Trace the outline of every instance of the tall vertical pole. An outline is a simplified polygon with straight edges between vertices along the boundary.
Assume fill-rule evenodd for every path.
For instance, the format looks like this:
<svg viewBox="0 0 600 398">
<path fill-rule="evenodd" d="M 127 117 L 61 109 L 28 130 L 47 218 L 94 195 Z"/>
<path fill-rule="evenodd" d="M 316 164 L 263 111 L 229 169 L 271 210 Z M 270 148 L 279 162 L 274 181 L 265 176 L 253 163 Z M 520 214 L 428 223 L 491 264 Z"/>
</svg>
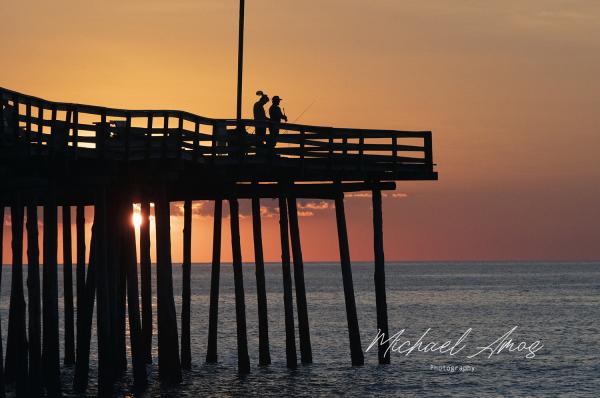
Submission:
<svg viewBox="0 0 600 398">
<path fill-rule="evenodd" d="M 3 251 L 4 224 L 4 204 L 0 203 L 0 285 L 1 287 L 2 277 Z M 2 336 L 1 327 L 0 328 L 0 397 L 4 398 L 5 394 L 4 369 L 3 362 L 4 364 L 3 351 Z M 3 123 L 0 123 L 2 125 L 0 127 L 4 128 Z M 0 102 L 0 109 L 2 104 Z M 1 326 L 1 321 L 0 325 Z"/>
<path fill-rule="evenodd" d="M 244 20 L 245 0 L 240 0 L 239 15 L 239 32 L 238 55 L 238 68 L 237 91 L 237 110 L 236 117 L 238 121 L 241 119 L 242 107 L 242 83 L 243 61 L 244 35 Z"/>
<path fill-rule="evenodd" d="M 83 335 L 82 331 L 84 327 L 84 322 L 85 294 L 86 284 L 85 277 L 86 273 L 85 264 L 86 247 L 85 236 L 85 206 L 79 205 L 76 209 L 76 245 L 77 249 L 76 254 L 76 287 L 77 309 L 77 321 L 76 319 L 77 338 L 76 343 L 78 351 L 80 346 L 81 348 L 80 334 Z"/>
</svg>

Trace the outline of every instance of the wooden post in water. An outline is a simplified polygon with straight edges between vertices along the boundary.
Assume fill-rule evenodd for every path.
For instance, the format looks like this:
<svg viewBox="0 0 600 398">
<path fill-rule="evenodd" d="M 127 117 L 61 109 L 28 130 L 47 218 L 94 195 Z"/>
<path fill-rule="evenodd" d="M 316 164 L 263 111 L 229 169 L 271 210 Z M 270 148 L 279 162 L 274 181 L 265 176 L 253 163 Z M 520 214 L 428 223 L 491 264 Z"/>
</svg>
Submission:
<svg viewBox="0 0 600 398">
<path fill-rule="evenodd" d="M 239 204 L 236 198 L 229 199 L 230 209 L 230 215 L 231 237 L 233 266 L 235 293 L 236 320 L 237 330 L 238 366 L 239 374 L 246 374 L 250 372 L 250 366 L 247 343 L 247 334 L 245 308 L 245 300 L 243 284 L 243 277 L 240 236 L 239 223 Z"/>
<path fill-rule="evenodd" d="M 146 363 L 152 363 L 152 338 L 153 330 L 152 307 L 151 272 L 150 241 L 150 202 L 141 202 L 141 216 L 142 218 L 140 228 L 140 269 L 141 289 L 142 311 L 142 324 L 143 346 Z"/>
<path fill-rule="evenodd" d="M 271 364 L 269 342 L 268 323 L 267 300 L 264 265 L 260 206 L 260 201 L 259 197 L 252 197 L 252 204 L 253 234 L 255 259 L 255 273 L 257 288 L 257 297 L 259 332 L 259 365 L 263 366 Z"/>
<path fill-rule="evenodd" d="M 177 322 L 173 292 L 170 232 L 170 205 L 165 192 L 164 188 L 155 205 L 157 239 L 157 291 L 158 337 L 159 376 L 162 381 L 168 384 L 175 384 L 181 382 L 182 377 L 178 343 Z"/>
<path fill-rule="evenodd" d="M 65 329 L 65 346 L 64 363 L 66 367 L 74 364 L 75 358 L 74 331 L 74 318 L 72 272 L 72 250 L 71 227 L 71 206 L 62 206 L 63 217 L 62 221 L 63 229 L 63 271 L 64 293 Z"/>
<path fill-rule="evenodd" d="M 182 306 L 181 321 L 182 325 L 181 336 L 181 362 L 182 368 L 187 370 L 191 369 L 190 322 L 191 300 L 191 238 L 192 216 L 192 200 L 186 200 L 184 204 L 184 217 L 183 240 L 182 284 Z"/>
<path fill-rule="evenodd" d="M 5 396 L 4 364 L 3 345 L 2 339 L 1 322 L 0 323 L 0 398 L 4 398 Z M 2 275 L 3 253 L 3 248 L 4 226 L 4 204 L 0 203 L 0 267 L 0 288 L 2 283 Z M 4 128 L 3 122 L 1 124 L 0 128 Z"/>
<path fill-rule="evenodd" d="M 301 246 L 296 198 L 290 195 L 287 199 L 289 214 L 290 233 L 291 239 L 293 257 L 294 273 L 298 318 L 298 325 L 300 342 L 301 360 L 302 364 L 307 364 L 312 363 L 312 351 L 310 338 L 308 314 L 304 279 L 303 262 Z"/>
<path fill-rule="evenodd" d="M 78 327 L 77 340 L 76 362 L 74 378 L 74 389 L 79 392 L 85 391 L 88 386 L 91 333 L 94 305 L 96 293 L 97 279 L 97 249 L 99 217 L 96 209 L 91 233 L 90 246 L 89 263 L 87 273 L 87 279 L 84 287 L 81 306 L 78 303 L 78 309 L 82 312 L 77 316 L 81 318 L 81 323 Z"/>
<path fill-rule="evenodd" d="M 124 211 L 124 188 L 116 190 L 110 190 L 110 201 L 108 202 L 107 225 L 109 233 L 107 242 L 108 246 L 108 264 L 110 283 L 109 287 L 111 303 L 111 314 L 113 327 L 112 336 L 114 343 L 114 349 L 115 361 L 113 365 L 113 369 L 115 373 L 115 377 L 119 377 L 123 375 L 127 368 L 126 344 L 126 268 L 123 263 L 123 257 L 122 253 L 123 249 L 124 219 L 126 215 Z"/>
<path fill-rule="evenodd" d="M 218 312 L 219 290 L 220 268 L 221 240 L 222 218 L 222 199 L 216 199 L 214 207 L 213 248 L 212 258 L 211 281 L 210 296 L 209 319 L 208 341 L 206 359 L 206 363 L 216 363 L 218 358 L 217 353 Z"/>
<path fill-rule="evenodd" d="M 364 364 L 364 357 L 361 344 L 353 284 L 349 250 L 347 230 L 345 216 L 343 192 L 340 192 L 335 199 L 336 218 L 338 231 L 338 235 L 344 292 L 349 335 L 352 366 L 360 366 Z"/>
<path fill-rule="evenodd" d="M 43 210 L 43 275 L 42 290 L 43 326 L 42 365 L 44 384 L 48 396 L 57 396 L 61 395 L 58 320 L 58 292 L 57 269 L 57 206 L 54 192 L 50 192 L 49 196 Z"/>
<path fill-rule="evenodd" d="M 282 260 L 283 287 L 284 299 L 285 323 L 286 339 L 286 362 L 288 368 L 293 369 L 297 368 L 297 356 L 295 342 L 295 336 L 293 306 L 292 287 L 290 264 L 290 259 L 288 227 L 288 220 L 286 200 L 285 196 L 280 196 L 279 199 L 281 248 L 282 252 L 281 256 Z"/>
<path fill-rule="evenodd" d="M 77 308 L 77 318 L 76 322 L 77 330 L 77 339 L 76 343 L 78 351 L 81 345 L 80 336 L 84 327 L 84 318 L 83 313 L 85 306 L 85 273 L 86 275 L 85 266 L 86 243 L 85 240 L 85 206 L 80 205 L 76 207 L 76 262 L 76 286 Z"/>
<path fill-rule="evenodd" d="M 98 368 L 98 389 L 99 395 L 104 395 L 108 396 L 112 394 L 115 371 L 114 340 L 113 334 L 114 320 L 111 314 L 111 309 L 109 284 L 111 283 L 108 264 L 108 244 L 109 234 L 107 222 L 107 193 L 106 187 L 100 187 L 99 190 L 95 208 L 95 218 L 94 222 L 97 230 L 93 233 L 97 235 L 94 244 L 96 251 L 96 261 L 97 273 L 96 278 L 97 312 Z M 91 272 L 92 270 L 88 270 L 88 279 Z"/>
<path fill-rule="evenodd" d="M 387 339 L 389 339 L 387 309 L 385 283 L 385 266 L 383 242 L 382 198 L 380 190 L 373 190 L 372 194 L 373 212 L 374 244 L 374 254 L 375 262 L 374 277 L 376 296 L 377 326 L 380 333 L 384 334 L 384 341 L 378 345 L 378 359 L 380 364 L 390 364 L 390 354 L 388 350 L 389 344 Z"/>
<path fill-rule="evenodd" d="M 24 216 L 23 207 L 18 199 L 11 207 L 12 253 L 12 270 L 11 289 L 7 343 L 7 347 L 5 369 L 5 377 L 7 382 L 16 381 L 16 390 L 17 396 L 25 396 L 28 392 L 28 356 L 27 351 L 26 308 L 23 287 L 23 228 Z"/>
<path fill-rule="evenodd" d="M 33 396 L 40 396 L 43 392 L 42 388 L 41 345 L 41 313 L 40 290 L 38 226 L 37 206 L 34 203 L 27 206 L 27 245 L 28 267 L 27 277 L 29 314 L 28 330 L 29 346 L 29 393 Z"/>
<path fill-rule="evenodd" d="M 142 338 L 138 292 L 137 263 L 135 231 L 131 218 L 132 210 L 131 204 L 126 203 L 124 214 L 122 221 L 124 230 L 122 246 L 124 250 L 122 255 L 123 261 L 122 265 L 125 267 L 127 276 L 127 297 L 132 366 L 133 371 L 134 387 L 135 391 L 141 391 L 145 390 L 147 383 L 146 361 Z"/>
</svg>

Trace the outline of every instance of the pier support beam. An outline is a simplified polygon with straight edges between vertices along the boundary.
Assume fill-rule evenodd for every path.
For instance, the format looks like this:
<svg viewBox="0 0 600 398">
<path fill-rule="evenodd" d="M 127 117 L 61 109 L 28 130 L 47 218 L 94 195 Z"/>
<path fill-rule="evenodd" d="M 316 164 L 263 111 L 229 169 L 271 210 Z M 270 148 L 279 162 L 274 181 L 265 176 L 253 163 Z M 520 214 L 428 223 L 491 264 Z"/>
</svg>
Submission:
<svg viewBox="0 0 600 398">
<path fill-rule="evenodd" d="M 184 217 L 183 240 L 182 282 L 182 289 L 181 338 L 181 364 L 182 368 L 187 370 L 191 369 L 191 354 L 190 331 L 191 294 L 191 238 L 192 216 L 192 200 L 187 200 L 184 204 Z"/>
<path fill-rule="evenodd" d="M 24 212 L 19 199 L 11 208 L 12 252 L 12 270 L 11 289 L 7 343 L 6 361 L 5 368 L 5 377 L 7 382 L 16 382 L 16 390 L 17 396 L 24 396 L 28 394 L 28 367 L 26 317 L 26 307 L 23 288 L 23 234 Z"/>
<path fill-rule="evenodd" d="M 382 194 L 380 190 L 373 190 L 372 194 L 373 212 L 374 246 L 374 257 L 375 261 L 374 278 L 376 297 L 377 325 L 379 331 L 384 335 L 384 339 L 382 343 L 378 345 L 378 359 L 380 364 L 390 364 L 390 354 L 388 350 L 389 342 L 386 340 L 389 339 L 386 296 L 385 279 L 385 266 L 383 242 Z"/>
<path fill-rule="evenodd" d="M 51 192 L 43 210 L 43 280 L 42 284 L 43 326 L 42 367 L 45 388 L 48 396 L 59 396 L 61 393 L 60 374 L 58 308 L 57 254 L 57 210 L 55 193 Z"/>
<path fill-rule="evenodd" d="M 127 297 L 131 351 L 132 367 L 133 371 L 134 387 L 135 391 L 143 391 L 147 386 L 146 358 L 142 340 L 138 291 L 137 264 L 135 230 L 132 221 L 132 205 L 126 202 L 124 216 L 122 220 L 123 227 L 122 252 L 123 265 L 126 269 L 127 289 Z"/>
<path fill-rule="evenodd" d="M 73 365 L 75 360 L 74 325 L 73 291 L 72 274 L 72 248 L 71 225 L 71 206 L 62 206 L 63 244 L 63 274 L 64 290 L 65 332 L 64 336 L 65 342 L 64 365 L 67 366 Z"/>
<path fill-rule="evenodd" d="M 298 318 L 298 323 L 301 357 L 302 364 L 308 364 L 312 363 L 312 352 L 310 336 L 308 315 L 304 277 L 303 262 L 301 246 L 296 198 L 290 195 L 287 199 L 289 212 L 289 216 L 290 232 L 293 256 L 294 276 L 296 295 Z"/>
<path fill-rule="evenodd" d="M 141 202 L 141 209 L 140 242 L 140 269 L 141 289 L 142 311 L 142 325 L 143 347 L 146 363 L 152 363 L 152 338 L 153 330 L 152 307 L 151 269 L 150 244 L 150 202 Z"/>
<path fill-rule="evenodd" d="M 97 312 L 98 368 L 98 391 L 100 396 L 108 396 L 112 394 L 115 374 L 115 358 L 114 335 L 114 317 L 112 313 L 110 285 L 112 280 L 108 263 L 109 259 L 109 242 L 107 192 L 106 187 L 100 187 L 95 208 L 95 221 L 97 232 L 95 243 L 96 249 L 96 259 L 97 273 L 96 278 Z M 92 271 L 88 269 L 88 277 Z"/>
<path fill-rule="evenodd" d="M 216 199 L 214 206 L 213 248 L 212 258 L 211 281 L 210 296 L 209 319 L 208 341 L 206 359 L 206 363 L 216 363 L 218 358 L 217 353 L 218 312 L 219 290 L 220 268 L 221 242 L 222 218 L 222 199 Z"/>
<path fill-rule="evenodd" d="M 85 239 L 85 206 L 77 206 L 76 211 L 76 291 L 77 313 L 76 325 L 77 331 L 76 345 L 78 351 L 81 344 L 79 336 L 83 334 L 84 322 L 85 318 L 83 314 L 85 306 L 85 290 L 86 286 L 85 277 L 86 272 L 85 267 L 86 244 Z"/>
<path fill-rule="evenodd" d="M 246 374 L 250 372 L 250 366 L 247 343 L 247 333 L 245 307 L 245 300 L 243 282 L 243 276 L 240 235 L 239 222 L 239 206 L 237 198 L 229 199 L 232 253 L 235 291 L 236 322 L 237 328 L 238 367 L 239 374 Z"/>
<path fill-rule="evenodd" d="M 288 228 L 288 220 L 286 198 L 280 195 L 279 200 L 281 249 L 283 284 L 285 321 L 286 341 L 286 362 L 288 368 L 293 369 L 297 368 L 297 355 L 296 351 L 293 307 L 292 286 L 290 264 L 290 254 Z"/>
<path fill-rule="evenodd" d="M 0 398 L 4 398 L 5 396 L 4 364 L 3 345 L 2 339 L 1 322 L 0 323 Z M 4 205 L 0 203 L 0 225 L 2 226 L 0 229 L 0 265 L 3 264 L 3 249 L 4 227 L 4 211 L 5 213 Z M 0 288 L 2 283 L 2 266 L 0 266 Z"/>
<path fill-rule="evenodd" d="M 353 284 L 349 248 L 347 230 L 345 216 L 343 193 L 341 191 L 335 200 L 336 220 L 337 222 L 340 256 L 347 318 L 351 355 L 352 366 L 360 366 L 364 364 L 364 357 L 361 344 Z"/>
<path fill-rule="evenodd" d="M 83 392 L 87 388 L 89 375 L 89 364 L 92 323 L 97 282 L 97 249 L 99 214 L 95 208 L 94 220 L 91 232 L 89 262 L 85 284 L 80 305 L 78 302 L 78 311 L 82 311 L 78 315 L 78 322 L 81 317 L 80 325 L 78 325 L 77 340 L 76 362 L 73 386 L 77 392 Z"/>
<path fill-rule="evenodd" d="M 268 323 L 267 300 L 264 264 L 260 206 L 260 199 L 255 196 L 252 200 L 253 239 L 254 241 L 255 265 L 255 273 L 257 288 L 258 322 L 259 330 L 259 365 L 264 366 L 269 365 L 271 361 L 269 343 Z"/>
<path fill-rule="evenodd" d="M 158 337 L 159 376 L 162 381 L 168 384 L 177 384 L 182 380 L 177 327 L 177 320 L 173 292 L 170 231 L 170 206 L 164 189 L 155 205 L 157 240 L 157 291 Z"/>
<path fill-rule="evenodd" d="M 31 396 L 39 396 L 43 393 L 42 386 L 41 347 L 41 312 L 40 289 L 39 260 L 39 240 L 37 206 L 30 204 L 27 208 L 27 245 L 28 267 L 27 277 L 29 314 L 28 330 L 29 346 L 29 392 Z"/>
</svg>

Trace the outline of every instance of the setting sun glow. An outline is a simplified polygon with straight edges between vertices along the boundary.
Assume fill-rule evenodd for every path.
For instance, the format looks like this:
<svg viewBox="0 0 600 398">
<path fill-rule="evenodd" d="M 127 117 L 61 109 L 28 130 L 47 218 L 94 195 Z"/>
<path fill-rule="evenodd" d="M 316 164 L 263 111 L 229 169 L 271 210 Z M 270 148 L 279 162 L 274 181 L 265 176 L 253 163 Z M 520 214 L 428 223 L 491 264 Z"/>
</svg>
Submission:
<svg viewBox="0 0 600 398">
<path fill-rule="evenodd" d="M 139 228 L 141 226 L 142 222 L 142 217 L 140 213 L 135 213 L 132 215 L 132 219 L 133 225 L 137 228 Z"/>
</svg>

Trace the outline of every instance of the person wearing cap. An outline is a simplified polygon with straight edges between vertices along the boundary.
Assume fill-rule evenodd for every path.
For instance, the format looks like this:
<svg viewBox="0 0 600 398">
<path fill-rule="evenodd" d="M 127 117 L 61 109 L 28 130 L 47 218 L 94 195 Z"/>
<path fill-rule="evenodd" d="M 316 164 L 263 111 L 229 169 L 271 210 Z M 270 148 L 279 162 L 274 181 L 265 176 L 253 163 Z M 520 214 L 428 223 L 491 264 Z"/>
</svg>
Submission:
<svg viewBox="0 0 600 398">
<path fill-rule="evenodd" d="M 258 139 L 258 142 L 263 143 L 266 135 L 266 126 L 268 119 L 264 107 L 269 101 L 269 97 L 261 91 L 257 91 L 256 94 L 260 97 L 258 101 L 254 104 L 253 109 L 254 119 L 257 123 L 255 125 L 255 133 Z"/>
<path fill-rule="evenodd" d="M 269 114 L 270 120 L 272 124 L 270 128 L 271 142 L 271 146 L 275 146 L 276 142 L 277 135 L 279 134 L 279 123 L 283 120 L 288 121 L 287 117 L 282 111 L 279 105 L 282 99 L 278 96 L 274 96 L 272 99 L 272 104 L 269 109 Z"/>
</svg>

